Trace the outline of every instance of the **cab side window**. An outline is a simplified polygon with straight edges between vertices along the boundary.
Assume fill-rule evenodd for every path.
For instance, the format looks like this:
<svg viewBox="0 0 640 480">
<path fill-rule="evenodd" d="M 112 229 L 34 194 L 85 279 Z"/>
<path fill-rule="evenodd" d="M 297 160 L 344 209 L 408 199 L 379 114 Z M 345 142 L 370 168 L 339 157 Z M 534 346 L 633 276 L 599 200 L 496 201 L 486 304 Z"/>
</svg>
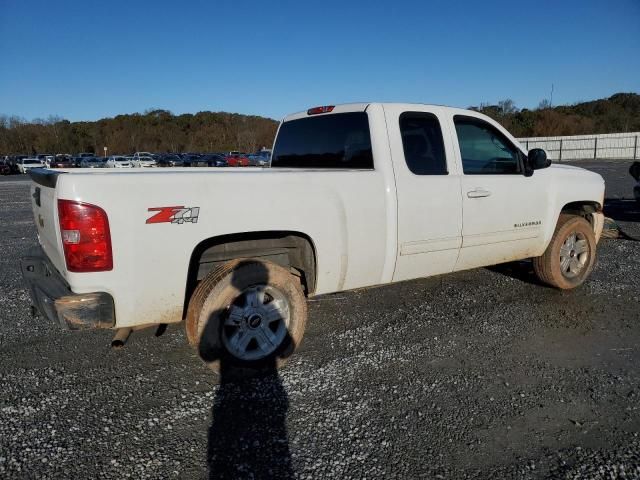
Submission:
<svg viewBox="0 0 640 480">
<path fill-rule="evenodd" d="M 408 168 L 415 175 L 448 175 L 442 132 L 438 119 L 434 114 L 423 112 L 405 112 L 400 115 L 399 121 L 405 159 Z"/>
<path fill-rule="evenodd" d="M 522 174 L 522 153 L 507 138 L 491 125 L 477 118 L 461 116 L 455 116 L 454 121 L 461 154 L 464 174 Z"/>
</svg>

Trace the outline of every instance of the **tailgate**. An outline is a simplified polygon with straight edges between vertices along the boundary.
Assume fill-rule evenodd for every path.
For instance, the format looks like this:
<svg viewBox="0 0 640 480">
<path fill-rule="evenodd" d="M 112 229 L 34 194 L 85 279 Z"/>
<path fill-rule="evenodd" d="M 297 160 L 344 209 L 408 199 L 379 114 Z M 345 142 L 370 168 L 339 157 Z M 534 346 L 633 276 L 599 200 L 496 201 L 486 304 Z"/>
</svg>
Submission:
<svg viewBox="0 0 640 480">
<path fill-rule="evenodd" d="M 65 273 L 64 260 L 59 239 L 58 230 L 57 200 L 56 187 L 58 176 L 63 173 L 50 170 L 37 168 L 29 171 L 32 181 L 30 192 L 31 194 L 31 203 L 38 235 L 38 240 L 44 251 L 54 266 L 61 273 Z"/>
</svg>

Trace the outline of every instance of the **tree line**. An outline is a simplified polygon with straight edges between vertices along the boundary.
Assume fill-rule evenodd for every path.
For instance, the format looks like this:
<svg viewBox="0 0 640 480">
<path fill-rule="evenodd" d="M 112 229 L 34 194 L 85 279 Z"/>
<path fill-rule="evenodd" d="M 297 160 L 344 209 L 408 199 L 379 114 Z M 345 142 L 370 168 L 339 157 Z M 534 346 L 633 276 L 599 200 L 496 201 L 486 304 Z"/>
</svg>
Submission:
<svg viewBox="0 0 640 480">
<path fill-rule="evenodd" d="M 551 107 L 548 100 L 543 100 L 536 109 L 518 109 L 511 99 L 499 101 L 496 105 L 483 104 L 477 107 L 470 108 L 490 116 L 501 124 L 516 137 L 560 136 L 571 135 L 617 133 L 640 131 L 640 95 L 633 93 L 617 93 L 608 98 L 562 106 Z"/>
<path fill-rule="evenodd" d="M 95 121 L 72 122 L 55 116 L 30 122 L 15 116 L 0 115 L 0 154 L 70 153 L 87 152 L 102 155 L 104 146 L 108 147 L 108 154 L 127 154 L 138 151 L 165 152 L 221 152 L 233 150 L 252 152 L 264 147 L 271 148 L 278 124 L 274 119 L 230 113 L 205 111 L 194 114 L 174 115 L 166 110 L 151 110 L 144 113 L 127 114 Z"/>
<path fill-rule="evenodd" d="M 250 152 L 272 145 L 278 123 L 274 119 L 222 112 L 205 111 L 194 114 L 173 115 L 170 111 L 157 109 L 141 113 L 127 114 L 95 121 L 72 122 L 55 116 L 30 122 L 15 116 L 0 115 L 0 154 L 70 153 L 85 152 L 102 154 L 105 145 L 109 154 L 126 154 L 138 151 L 167 152 L 219 152 L 237 150 Z M 633 93 L 618 93 L 608 98 L 562 106 L 552 107 L 546 99 L 535 109 L 519 109 L 511 99 L 504 100 L 495 105 L 484 104 L 470 108 L 488 115 L 498 121 L 516 137 L 550 136 L 640 131 L 640 95 Z"/>
</svg>

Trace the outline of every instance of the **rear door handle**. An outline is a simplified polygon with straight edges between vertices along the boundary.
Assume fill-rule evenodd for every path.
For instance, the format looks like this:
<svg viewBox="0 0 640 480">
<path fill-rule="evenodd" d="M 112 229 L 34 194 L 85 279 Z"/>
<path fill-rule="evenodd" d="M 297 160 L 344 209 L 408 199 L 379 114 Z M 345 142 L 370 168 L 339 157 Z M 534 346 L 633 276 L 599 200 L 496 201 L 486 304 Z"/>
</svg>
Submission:
<svg viewBox="0 0 640 480">
<path fill-rule="evenodd" d="M 467 192 L 467 196 L 470 198 L 476 198 L 487 197 L 491 195 L 491 192 L 483 189 L 481 188 L 475 188 L 477 189 L 473 190 Z"/>
</svg>

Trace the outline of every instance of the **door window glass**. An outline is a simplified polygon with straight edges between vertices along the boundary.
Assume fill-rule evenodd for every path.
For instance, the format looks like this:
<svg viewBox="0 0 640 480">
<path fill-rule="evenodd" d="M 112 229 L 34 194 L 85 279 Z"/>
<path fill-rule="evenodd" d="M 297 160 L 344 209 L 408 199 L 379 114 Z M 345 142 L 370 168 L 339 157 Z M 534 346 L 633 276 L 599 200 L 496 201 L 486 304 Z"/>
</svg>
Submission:
<svg viewBox="0 0 640 480">
<path fill-rule="evenodd" d="M 509 140 L 490 124 L 475 118 L 460 116 L 455 116 L 454 121 L 461 154 L 464 174 L 521 174 L 521 153 Z"/>
<path fill-rule="evenodd" d="M 400 115 L 399 121 L 405 159 L 407 166 L 411 172 L 417 175 L 444 175 L 448 174 L 442 132 L 437 118 L 434 114 L 422 112 L 405 112 Z"/>
</svg>

